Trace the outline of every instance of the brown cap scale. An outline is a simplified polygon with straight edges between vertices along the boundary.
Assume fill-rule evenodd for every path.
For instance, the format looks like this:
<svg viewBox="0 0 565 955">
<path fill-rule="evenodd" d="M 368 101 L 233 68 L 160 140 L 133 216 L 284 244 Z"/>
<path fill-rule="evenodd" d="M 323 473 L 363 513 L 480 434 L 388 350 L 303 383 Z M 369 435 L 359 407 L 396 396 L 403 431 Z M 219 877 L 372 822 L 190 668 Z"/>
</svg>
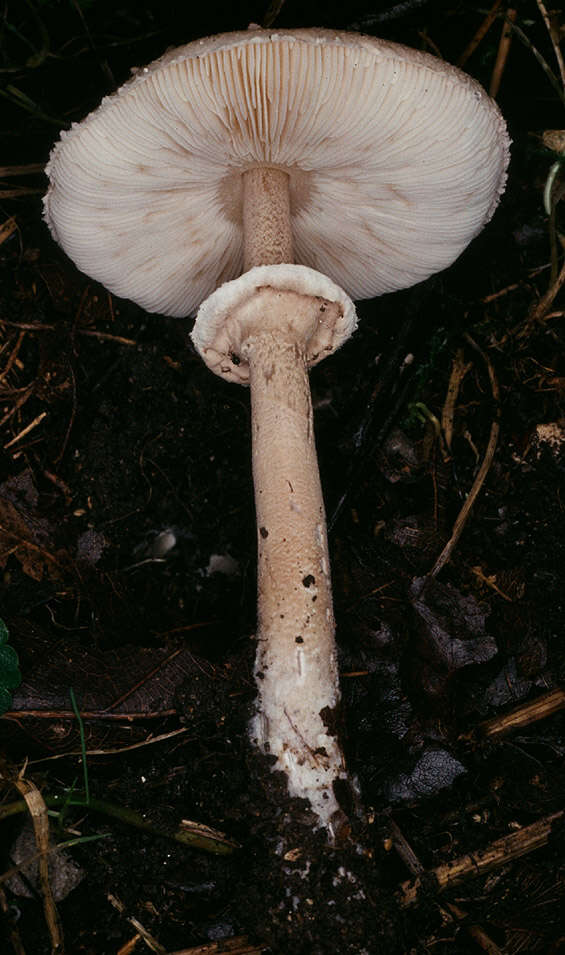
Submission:
<svg viewBox="0 0 565 955">
<path fill-rule="evenodd" d="M 251 384 L 253 457 L 259 548 L 258 707 L 250 735 L 260 748 L 276 757 L 274 768 L 287 772 L 289 793 L 309 799 L 317 820 L 333 836 L 342 818 L 334 784 L 347 776 L 332 717 L 339 700 L 330 577 L 324 511 L 317 466 L 307 368 L 342 344 L 356 325 L 351 298 L 364 298 L 410 286 L 452 263 L 492 215 L 504 186 L 509 141 L 498 108 L 472 79 L 435 58 L 373 38 L 324 30 L 253 31 L 204 39 L 172 51 L 143 70 L 85 120 L 62 135 L 47 165 L 51 183 L 45 202 L 45 217 L 56 239 L 81 268 L 120 296 L 130 297 L 149 310 L 181 316 L 200 308 L 193 334 L 194 345 L 213 370 L 227 379 Z"/>
</svg>

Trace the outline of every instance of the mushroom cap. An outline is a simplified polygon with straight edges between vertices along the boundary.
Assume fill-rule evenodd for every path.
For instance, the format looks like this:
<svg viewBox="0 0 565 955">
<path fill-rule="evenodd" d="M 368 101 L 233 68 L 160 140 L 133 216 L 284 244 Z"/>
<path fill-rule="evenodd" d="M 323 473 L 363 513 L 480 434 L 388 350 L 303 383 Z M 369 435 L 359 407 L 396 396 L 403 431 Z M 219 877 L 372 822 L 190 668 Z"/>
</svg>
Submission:
<svg viewBox="0 0 565 955">
<path fill-rule="evenodd" d="M 51 183 L 44 201 L 45 217 L 54 237 L 79 267 L 121 297 L 131 298 L 146 309 L 177 316 L 190 315 L 218 285 L 239 275 L 242 268 L 242 172 L 260 165 L 288 172 L 295 261 L 331 276 L 355 300 L 407 287 L 450 265 L 490 218 L 504 187 L 509 145 L 505 124 L 496 105 L 473 79 L 441 60 L 402 46 L 354 33 L 304 30 L 253 30 L 203 39 L 173 50 L 142 70 L 80 123 L 62 133 L 46 167 Z"/>
</svg>

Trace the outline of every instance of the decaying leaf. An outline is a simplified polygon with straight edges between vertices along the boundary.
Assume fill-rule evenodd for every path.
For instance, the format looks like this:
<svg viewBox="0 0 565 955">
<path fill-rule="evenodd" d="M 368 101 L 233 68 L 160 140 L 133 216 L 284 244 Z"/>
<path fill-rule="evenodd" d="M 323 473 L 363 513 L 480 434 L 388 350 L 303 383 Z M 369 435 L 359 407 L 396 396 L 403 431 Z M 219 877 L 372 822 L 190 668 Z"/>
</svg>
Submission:
<svg viewBox="0 0 565 955">
<path fill-rule="evenodd" d="M 62 576 L 68 563 L 68 559 L 64 551 L 57 549 L 53 542 L 53 529 L 48 521 L 40 516 L 37 508 L 38 494 L 30 470 L 25 470 L 18 475 L 7 480 L 0 487 L 0 568 L 4 568 L 9 557 L 13 555 L 20 563 L 25 574 L 35 580 L 40 581 L 46 576 L 57 579 Z"/>
<path fill-rule="evenodd" d="M 16 873 L 8 879 L 6 884 L 12 893 L 18 896 L 29 898 L 37 897 L 41 891 L 39 875 L 39 860 L 33 827 L 29 821 L 24 826 L 12 845 L 10 852 L 10 858 L 15 865 L 21 866 L 20 873 Z M 56 850 L 51 842 L 52 851 L 48 858 L 49 879 L 55 903 L 63 900 L 84 878 L 85 872 L 64 850 Z"/>
<path fill-rule="evenodd" d="M 174 708 L 174 694 L 179 685 L 194 668 L 194 657 L 186 647 L 144 648 L 130 645 L 110 650 L 100 650 L 93 647 L 82 647 L 72 640 L 52 641 L 37 628 L 22 622 L 26 630 L 25 639 L 26 649 L 33 662 L 24 669 L 24 680 L 14 695 L 13 710 L 46 710 L 72 713 L 68 689 L 73 688 L 81 712 L 96 714 L 101 717 L 115 715 L 148 716 L 165 713 Z"/>
<path fill-rule="evenodd" d="M 14 643 L 25 648 L 25 657 L 22 661 L 23 680 L 13 697 L 8 716 L 39 743 L 54 752 L 76 749 L 78 744 L 78 725 L 71 705 L 70 692 L 72 688 L 83 718 L 88 746 L 121 746 L 134 743 L 146 735 L 146 728 L 137 733 L 136 726 L 139 721 L 176 714 L 177 694 L 183 683 L 196 684 L 205 663 L 199 662 L 185 645 L 156 648 L 142 648 L 130 645 L 110 650 L 79 646 L 71 637 L 56 641 L 29 620 L 13 620 L 12 629 Z"/>
<path fill-rule="evenodd" d="M 449 584 L 444 585 L 432 577 L 414 579 L 411 590 L 411 601 L 418 618 L 420 636 L 435 658 L 451 672 L 469 665 L 485 663 L 496 655 L 498 651 L 496 640 L 486 632 L 485 625 L 486 613 L 472 595 L 465 595 Z"/>
</svg>

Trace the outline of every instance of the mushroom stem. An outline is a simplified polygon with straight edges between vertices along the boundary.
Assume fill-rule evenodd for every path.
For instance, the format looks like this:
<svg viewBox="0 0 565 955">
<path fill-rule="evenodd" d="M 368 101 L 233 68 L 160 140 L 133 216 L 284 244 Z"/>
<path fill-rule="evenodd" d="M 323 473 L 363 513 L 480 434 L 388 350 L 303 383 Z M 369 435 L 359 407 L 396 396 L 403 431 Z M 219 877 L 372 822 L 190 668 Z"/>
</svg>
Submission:
<svg viewBox="0 0 565 955">
<path fill-rule="evenodd" d="M 244 243 L 244 272 L 257 265 L 267 265 L 294 262 L 293 255 L 289 187 L 290 179 L 286 172 L 272 167 L 254 167 L 243 173 L 243 221 Z"/>
<path fill-rule="evenodd" d="M 297 264 L 278 264 L 255 267 L 237 279 L 220 287 L 200 308 L 191 338 L 209 366 L 225 377 L 251 385 L 253 465 L 258 535 L 258 644 L 256 670 L 258 697 L 255 715 L 249 727 L 250 741 L 273 758 L 272 769 L 286 773 L 289 794 L 309 801 L 317 827 L 325 827 L 330 842 L 347 833 L 348 826 L 337 797 L 354 806 L 356 792 L 347 775 L 337 733 L 339 690 L 325 515 L 315 445 L 308 367 L 334 350 L 355 330 L 355 308 L 347 295 L 326 276 Z"/>
<path fill-rule="evenodd" d="M 263 752 L 277 758 L 274 767 L 286 773 L 289 795 L 307 799 L 332 842 L 345 819 L 335 796 L 334 784 L 347 776 L 336 729 L 336 709 L 340 698 L 325 514 L 316 453 L 306 355 L 308 342 L 336 306 L 315 296 L 264 288 L 240 313 L 241 327 L 247 328 L 240 355 L 248 363 L 252 410 L 253 468 L 258 536 L 258 649 L 255 669 L 258 689 L 257 711 L 250 728 L 251 738 Z M 293 255 L 288 174 L 275 168 L 257 167 L 243 174 L 244 269 L 256 266 L 291 263 Z"/>
<path fill-rule="evenodd" d="M 263 752 L 277 758 L 273 768 L 285 771 L 290 795 L 307 799 L 332 841 L 345 819 L 334 794 L 334 783 L 347 777 L 343 757 L 336 733 L 336 708 L 340 700 L 325 514 L 315 446 L 312 408 L 305 353 L 309 337 L 330 304 L 314 297 L 272 292 L 270 305 L 245 342 L 241 352 L 249 364 L 252 411 L 253 467 L 258 535 L 258 647 L 256 665 L 258 691 L 257 712 L 250 728 L 250 737 Z"/>
</svg>

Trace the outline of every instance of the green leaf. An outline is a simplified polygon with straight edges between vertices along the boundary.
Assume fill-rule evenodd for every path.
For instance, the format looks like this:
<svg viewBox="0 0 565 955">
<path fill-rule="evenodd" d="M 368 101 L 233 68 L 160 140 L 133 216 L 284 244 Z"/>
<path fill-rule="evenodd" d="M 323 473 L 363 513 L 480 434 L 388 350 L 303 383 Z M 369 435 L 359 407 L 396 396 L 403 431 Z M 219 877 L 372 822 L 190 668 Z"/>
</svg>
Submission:
<svg viewBox="0 0 565 955">
<path fill-rule="evenodd" d="M 0 715 L 10 709 L 12 698 L 11 693 L 6 689 L 5 689 L 0 686 Z"/>
<path fill-rule="evenodd" d="M 10 646 L 0 647 L 0 685 L 13 689 L 18 686 L 21 681 L 21 674 L 19 668 L 19 661 L 16 651 Z"/>
</svg>

